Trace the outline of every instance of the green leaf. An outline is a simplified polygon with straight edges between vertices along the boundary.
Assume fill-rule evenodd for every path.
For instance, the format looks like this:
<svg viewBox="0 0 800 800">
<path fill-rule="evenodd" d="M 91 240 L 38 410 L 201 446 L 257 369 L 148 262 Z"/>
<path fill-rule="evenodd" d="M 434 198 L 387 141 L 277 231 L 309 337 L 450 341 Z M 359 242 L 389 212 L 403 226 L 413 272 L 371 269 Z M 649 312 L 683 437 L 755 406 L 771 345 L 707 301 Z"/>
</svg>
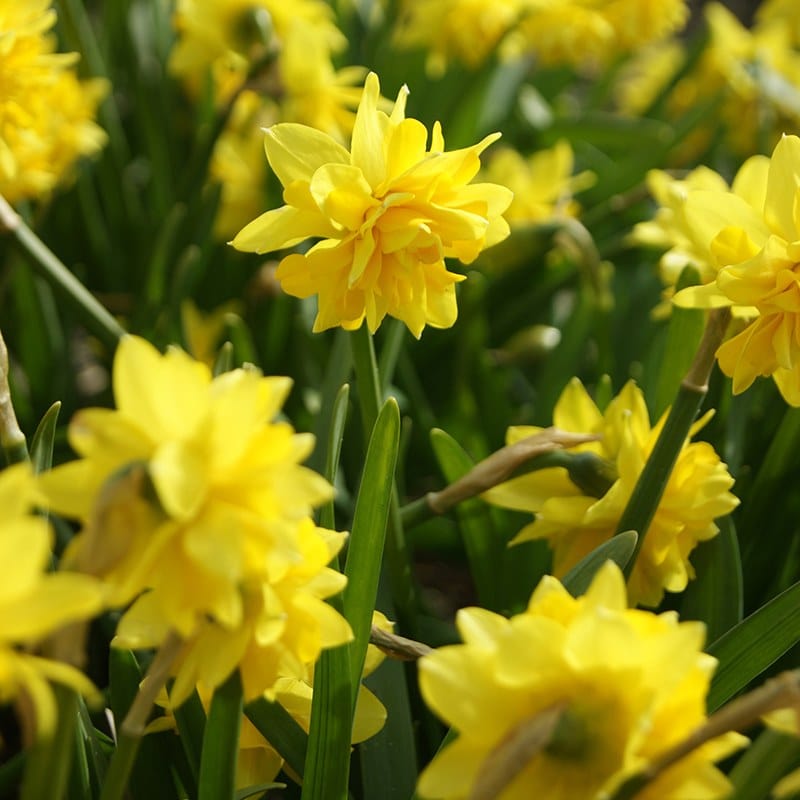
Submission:
<svg viewBox="0 0 800 800">
<path fill-rule="evenodd" d="M 343 440 L 349 400 L 349 384 L 343 384 L 336 395 L 332 409 L 328 435 L 324 476 L 331 484 L 335 484 Z M 335 528 L 334 500 L 332 498 L 320 511 L 320 524 L 324 527 L 331 529 Z"/>
<path fill-rule="evenodd" d="M 206 723 L 206 714 L 199 696 L 195 690 L 179 707 L 172 709 L 181 742 L 191 772 L 196 783 L 198 778 Z"/>
<path fill-rule="evenodd" d="M 352 644 L 351 683 L 354 704 L 356 689 L 360 681 L 371 628 L 372 613 L 374 609 L 393 484 L 400 429 L 399 407 L 393 397 L 382 406 L 369 443 L 351 531 L 345 571 L 348 581 L 343 594 L 344 613 L 353 630 L 354 640 Z"/>
<path fill-rule="evenodd" d="M 214 377 L 230 371 L 234 368 L 234 345 L 229 341 L 225 341 L 220 348 L 215 359 L 213 370 Z"/>
<path fill-rule="evenodd" d="M 394 472 L 399 443 L 400 417 L 396 401 L 390 397 L 379 411 L 368 446 L 352 527 L 345 570 L 348 581 L 342 599 L 344 613 L 353 631 L 354 638 L 351 643 L 334 649 L 325 654 L 326 666 L 315 679 L 308 757 L 302 795 L 306 800 L 324 797 L 333 800 L 346 800 L 349 771 L 351 730 L 355 703 L 362 675 L 381 567 L 385 537 L 394 482 Z M 361 397 L 369 396 L 369 387 L 361 387 L 368 390 Z"/>
<path fill-rule="evenodd" d="M 716 521 L 721 531 L 717 536 L 699 545 L 692 555 L 691 559 L 696 575 L 682 594 L 681 619 L 694 619 L 703 621 L 707 627 L 707 641 L 714 641 L 743 620 L 743 592 L 742 569 L 737 537 L 732 519 L 729 515 Z"/>
<path fill-rule="evenodd" d="M 708 697 L 708 712 L 714 711 L 743 689 L 800 640 L 800 581 L 752 614 L 711 644 L 706 650 L 720 661 L 712 681 Z"/>
<path fill-rule="evenodd" d="M 250 797 L 259 796 L 271 789 L 285 789 L 287 784 L 275 782 L 269 782 L 246 787 L 237 791 L 234 796 L 235 800 L 245 800 Z"/>
<path fill-rule="evenodd" d="M 55 401 L 42 418 L 33 436 L 30 449 L 31 462 L 35 473 L 39 474 L 50 469 L 52 462 L 54 442 L 57 421 L 61 406 L 61 401 Z"/>
<path fill-rule="evenodd" d="M 587 591 L 596 573 L 608 560 L 612 560 L 623 570 L 629 561 L 636 547 L 638 536 L 635 531 L 626 531 L 612 537 L 586 556 L 577 564 L 568 571 L 562 580 L 564 587 L 576 598 Z"/>
<path fill-rule="evenodd" d="M 244 713 L 250 721 L 278 752 L 292 771 L 299 776 L 303 777 L 308 739 L 306 733 L 284 707 L 277 702 L 272 702 L 262 697 L 250 702 L 245 706 Z"/>
<path fill-rule="evenodd" d="M 504 607 L 504 595 L 501 578 L 503 565 L 507 556 L 506 544 L 494 529 L 489 507 L 478 497 L 459 504 L 455 510 L 465 550 L 477 592 L 479 604 L 488 609 L 498 611 Z M 474 467 L 474 461 L 455 439 L 441 429 L 435 428 L 430 433 L 431 444 L 438 463 L 447 483 L 453 483 Z"/>
<path fill-rule="evenodd" d="M 729 777 L 735 788 L 732 794 L 726 800 L 761 800 L 770 796 L 770 791 L 776 782 L 800 762 L 800 739 L 767 728 L 750 745 L 730 772 Z"/>
<path fill-rule="evenodd" d="M 212 698 L 204 733 L 198 785 L 198 800 L 224 800 L 235 797 L 236 769 L 239 751 L 239 743 L 243 706 L 241 678 L 237 667 L 225 682 L 216 689 Z"/>
</svg>

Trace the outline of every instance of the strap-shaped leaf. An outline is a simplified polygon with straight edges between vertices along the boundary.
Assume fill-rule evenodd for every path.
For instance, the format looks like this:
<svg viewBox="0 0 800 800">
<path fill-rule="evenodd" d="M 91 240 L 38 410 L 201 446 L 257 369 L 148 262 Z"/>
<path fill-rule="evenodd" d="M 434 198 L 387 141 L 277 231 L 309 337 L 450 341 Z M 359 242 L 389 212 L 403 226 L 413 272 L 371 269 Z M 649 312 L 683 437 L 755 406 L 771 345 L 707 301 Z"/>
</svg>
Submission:
<svg viewBox="0 0 800 800">
<path fill-rule="evenodd" d="M 562 580 L 562 584 L 573 596 L 578 597 L 586 592 L 596 573 L 606 561 L 613 560 L 623 571 L 634 551 L 638 537 L 635 531 L 626 531 L 612 537 L 586 556 L 567 573 Z"/>
<path fill-rule="evenodd" d="M 763 606 L 710 645 L 706 650 L 720 661 L 711 684 L 708 699 L 708 708 L 711 713 L 744 688 L 800 640 L 800 581 Z"/>
</svg>

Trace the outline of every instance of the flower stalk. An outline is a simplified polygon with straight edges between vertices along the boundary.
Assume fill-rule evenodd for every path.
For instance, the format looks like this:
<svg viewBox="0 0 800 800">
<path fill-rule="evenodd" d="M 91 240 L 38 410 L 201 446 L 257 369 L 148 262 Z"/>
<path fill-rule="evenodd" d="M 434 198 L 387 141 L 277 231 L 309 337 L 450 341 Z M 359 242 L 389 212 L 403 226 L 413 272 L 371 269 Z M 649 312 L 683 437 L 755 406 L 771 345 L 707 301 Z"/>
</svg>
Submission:
<svg viewBox="0 0 800 800">
<path fill-rule="evenodd" d="M 714 365 L 716 352 L 723 340 L 730 317 L 730 309 L 724 308 L 712 311 L 709 315 L 705 330 L 693 362 L 681 383 L 678 393 L 656 442 L 616 528 L 616 534 L 629 530 L 635 530 L 639 535 L 635 552 L 625 568 L 626 577 L 630 576 L 642 547 L 647 531 L 654 516 L 677 459 L 708 389 L 708 380 Z"/>
<path fill-rule="evenodd" d="M 109 349 L 113 350 L 125 331 L 116 320 L 42 241 L 13 209 L 5 198 L 0 195 L 0 228 L 13 237 L 19 246 L 30 256 L 33 268 L 76 310 L 85 324 Z"/>
<path fill-rule="evenodd" d="M 9 361 L 7 348 L 1 332 L 0 335 L 0 442 L 8 463 L 15 463 L 28 460 L 29 456 L 25 436 L 18 423 L 11 397 L 9 381 Z"/>
</svg>

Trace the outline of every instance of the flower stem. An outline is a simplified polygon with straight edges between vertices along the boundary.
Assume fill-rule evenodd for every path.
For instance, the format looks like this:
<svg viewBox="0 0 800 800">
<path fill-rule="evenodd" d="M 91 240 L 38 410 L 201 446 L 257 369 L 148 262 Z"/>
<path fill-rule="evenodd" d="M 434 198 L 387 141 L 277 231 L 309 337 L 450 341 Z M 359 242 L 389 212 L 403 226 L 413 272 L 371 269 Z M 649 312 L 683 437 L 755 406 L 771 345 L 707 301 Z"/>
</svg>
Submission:
<svg viewBox="0 0 800 800">
<path fill-rule="evenodd" d="M 18 423 L 11 397 L 9 381 L 9 364 L 7 347 L 0 332 L 0 443 L 9 464 L 30 460 L 25 437 Z"/>
<path fill-rule="evenodd" d="M 4 197 L 0 196 L 0 228 L 8 232 L 32 259 L 33 268 L 75 308 L 86 325 L 102 342 L 112 350 L 116 347 L 119 338 L 126 333 L 115 319 L 28 226 L 13 209 Z"/>
<path fill-rule="evenodd" d="M 183 645 L 183 640 L 173 631 L 167 637 L 159 648 L 123 721 L 118 732 L 117 746 L 112 757 L 99 800 L 121 800 L 125 795 L 127 785 L 145 729 L 147 721 L 158 693 L 166 684 L 171 668 Z"/>
<path fill-rule="evenodd" d="M 639 535 L 635 551 L 625 570 L 626 577 L 630 576 L 650 525 L 654 516 L 675 464 L 708 389 L 708 379 L 715 362 L 715 354 L 723 339 L 730 316 L 730 310 L 726 308 L 712 311 L 709 316 L 703 336 L 694 359 L 680 386 L 678 393 L 656 442 L 617 526 L 616 533 L 634 529 Z"/>
<path fill-rule="evenodd" d="M 614 794 L 612 800 L 632 800 L 649 783 L 659 777 L 662 773 L 695 750 L 712 740 L 729 732 L 745 730 L 759 722 L 762 716 L 776 709 L 796 707 L 800 696 L 800 669 L 781 674 L 749 693 L 738 698 L 717 711 L 683 740 L 675 744 L 622 784 Z"/>
</svg>

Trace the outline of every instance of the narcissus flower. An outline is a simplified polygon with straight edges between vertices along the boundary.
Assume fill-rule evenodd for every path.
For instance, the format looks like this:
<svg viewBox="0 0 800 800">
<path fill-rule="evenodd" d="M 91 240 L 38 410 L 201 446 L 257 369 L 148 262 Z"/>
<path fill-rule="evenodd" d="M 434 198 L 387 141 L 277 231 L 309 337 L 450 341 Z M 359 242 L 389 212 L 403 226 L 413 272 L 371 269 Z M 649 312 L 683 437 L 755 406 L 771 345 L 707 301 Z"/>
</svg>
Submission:
<svg viewBox="0 0 800 800">
<path fill-rule="evenodd" d="M 514 759 L 518 772 L 497 795 L 498 800 L 526 800 L 535 796 L 556 800 L 602 800 L 627 777 L 693 732 L 705 719 L 705 696 L 717 661 L 703 652 L 704 625 L 695 622 L 679 623 L 674 611 L 659 615 L 627 608 L 624 580 L 618 568 L 610 561 L 598 571 L 586 595 L 574 599 L 555 578 L 547 576 L 540 582 L 524 612 L 509 619 L 480 608 L 461 609 L 455 620 L 464 643 L 440 648 L 419 662 L 420 686 L 424 701 L 459 735 L 422 773 L 417 791 L 426 798 L 467 798 L 478 779 L 501 766 L 504 748 L 542 715 L 557 710 L 560 717 L 549 743 L 522 764 Z M 726 796 L 732 785 L 712 763 L 747 741 L 737 734 L 727 734 L 694 751 L 636 795 L 637 800 L 712 800 Z"/>
<path fill-rule="evenodd" d="M 500 149 L 490 159 L 484 174 L 487 179 L 505 186 L 512 190 L 514 196 L 505 216 L 511 225 L 544 222 L 563 216 L 577 216 L 579 207 L 572 194 L 593 185 L 595 177 L 590 171 L 574 175 L 574 155 L 571 145 L 565 140 L 561 140 L 552 147 L 538 151 L 527 157 L 509 148 Z"/>
<path fill-rule="evenodd" d="M 643 47 L 649 43 L 660 40 L 681 29 L 689 17 L 688 4 L 682 0 L 669 0 L 663 3 L 652 0 L 574 0 L 555 3 L 545 0 L 525 0 L 527 11 L 518 25 L 513 44 L 514 49 L 531 49 L 544 63 L 588 66 L 605 63 L 620 55 Z"/>
<path fill-rule="evenodd" d="M 70 180 L 75 163 L 80 157 L 97 153 L 106 143 L 106 134 L 94 121 L 98 105 L 107 91 L 107 82 L 101 80 L 79 81 L 74 70 L 77 53 L 55 53 L 55 40 L 50 31 L 57 16 L 47 0 L 33 0 L 23 3 L 12 0 L 0 0 L 0 83 L 3 87 L 0 103 L 0 192 L 10 202 L 47 197 L 56 187 Z"/>
<path fill-rule="evenodd" d="M 298 297 L 319 296 L 315 332 L 338 326 L 352 331 L 365 321 L 373 332 L 387 314 L 403 321 L 417 338 L 425 326 L 450 327 L 457 317 L 455 284 L 464 277 L 446 270 L 444 259 L 449 256 L 470 264 L 482 250 L 508 236 L 508 226 L 501 215 L 512 199 L 509 189 L 488 183 L 470 184 L 480 166 L 479 156 L 500 134 L 489 135 L 477 145 L 447 153 L 439 124 L 434 126 L 429 148 L 425 126 L 404 116 L 407 88 L 402 88 L 390 116 L 379 110 L 380 87 L 376 74 L 369 74 L 357 113 L 350 152 L 327 135 L 308 127 L 289 123 L 275 125 L 266 131 L 265 145 L 269 163 L 284 187 L 284 206 L 261 215 L 236 235 L 232 246 L 244 251 L 264 253 L 296 245 L 310 237 L 322 239 L 306 253 L 289 255 L 282 260 L 276 274 L 286 292 Z"/>
<path fill-rule="evenodd" d="M 769 161 L 765 156 L 753 156 L 745 162 L 737 173 L 730 188 L 722 176 L 703 165 L 693 170 L 682 179 L 678 179 L 661 170 L 651 170 L 647 175 L 648 188 L 659 206 L 653 219 L 636 225 L 630 238 L 633 242 L 667 249 L 659 261 L 661 277 L 667 289 L 665 293 L 670 298 L 682 271 L 687 265 L 697 269 L 702 284 L 710 283 L 716 278 L 718 267 L 712 251 L 712 242 L 718 233 L 730 223 L 730 217 L 710 207 L 702 217 L 694 213 L 687 214 L 686 200 L 691 192 L 700 190 L 721 193 L 733 193 L 755 209 L 762 209 Z"/>
<path fill-rule="evenodd" d="M 424 3 L 406 0 L 402 5 L 394 41 L 401 47 L 425 47 L 428 51 L 427 65 L 428 72 L 434 75 L 441 75 L 445 70 L 449 61 L 455 58 L 472 68 L 479 66 L 492 52 L 515 23 L 524 8 L 524 0 L 500 0 L 490 3 L 479 0 L 428 0 Z"/>
<path fill-rule="evenodd" d="M 52 734 L 55 725 L 56 705 L 49 682 L 61 683 L 88 695 L 97 693 L 90 681 L 73 666 L 35 655 L 35 646 L 65 625 L 89 619 L 102 609 L 102 593 L 98 582 L 86 575 L 47 572 L 51 557 L 51 538 L 49 526 L 43 517 L 32 515 L 33 505 L 41 501 L 29 465 L 17 465 L 0 472 L 0 564 L 3 570 L 0 585 L 0 704 L 17 701 L 25 737 Z"/>
<path fill-rule="evenodd" d="M 678 305 L 689 307 L 749 307 L 758 315 L 745 329 L 718 348 L 717 357 L 722 371 L 733 379 L 733 391 L 737 394 L 746 390 L 758 376 L 772 376 L 786 401 L 800 407 L 800 213 L 798 203 L 800 184 L 800 138 L 786 135 L 776 146 L 760 188 L 761 203 L 755 207 L 735 195 L 717 192 L 692 192 L 687 199 L 685 213 L 697 226 L 718 227 L 721 219 L 726 223 L 712 239 L 711 247 L 718 269 L 715 281 L 704 286 L 684 289 L 674 297 Z"/>
<path fill-rule="evenodd" d="M 175 348 L 162 355 L 144 340 L 129 335 L 121 340 L 114 362 L 113 383 L 117 409 L 86 409 L 76 414 L 69 427 L 69 440 L 81 459 L 56 468 L 43 481 L 52 509 L 84 522 L 65 557 L 76 568 L 104 578 L 110 605 L 125 605 L 145 590 L 152 618 L 187 639 L 209 618 L 229 630 L 242 628 L 253 605 L 241 588 L 262 582 L 274 588 L 304 562 L 307 546 L 325 550 L 325 536 L 309 521 L 313 509 L 333 494 L 325 479 L 300 464 L 313 448 L 313 436 L 295 433 L 289 423 L 275 420 L 291 384 L 287 378 L 262 377 L 256 369 L 238 369 L 213 378 L 208 367 Z"/>
<path fill-rule="evenodd" d="M 553 549 L 553 571 L 559 577 L 613 534 L 665 420 L 652 427 L 643 394 L 631 380 L 602 413 L 578 379 L 571 380 L 555 406 L 553 424 L 564 431 L 600 434 L 601 440 L 574 448 L 575 452 L 594 453 L 600 466 L 598 481 L 575 484 L 564 467 L 542 469 L 499 485 L 483 495 L 490 503 L 537 514 L 534 522 L 523 528 L 511 544 L 533 539 L 546 539 Z M 631 602 L 654 606 L 660 602 L 664 591 L 681 592 L 695 575 L 688 557 L 698 543 L 711 538 L 719 532 L 714 520 L 731 512 L 739 502 L 729 491 L 734 481 L 710 444 L 704 442 L 684 444 L 645 539 L 628 584 Z M 508 429 L 507 442 L 512 443 L 541 429 L 521 426 Z M 693 436 L 707 421 L 708 416 L 693 425 Z"/>
<path fill-rule="evenodd" d="M 178 36 L 168 64 L 171 72 L 181 78 L 194 95 L 207 89 L 210 77 L 216 102 L 224 102 L 242 86 L 253 64 L 275 55 L 294 24 L 312 25 L 323 36 L 327 51 L 341 49 L 346 46 L 346 39 L 334 24 L 332 8 L 321 0 L 295 0 L 291 3 L 274 0 L 178 0 L 173 20 Z"/>
</svg>

